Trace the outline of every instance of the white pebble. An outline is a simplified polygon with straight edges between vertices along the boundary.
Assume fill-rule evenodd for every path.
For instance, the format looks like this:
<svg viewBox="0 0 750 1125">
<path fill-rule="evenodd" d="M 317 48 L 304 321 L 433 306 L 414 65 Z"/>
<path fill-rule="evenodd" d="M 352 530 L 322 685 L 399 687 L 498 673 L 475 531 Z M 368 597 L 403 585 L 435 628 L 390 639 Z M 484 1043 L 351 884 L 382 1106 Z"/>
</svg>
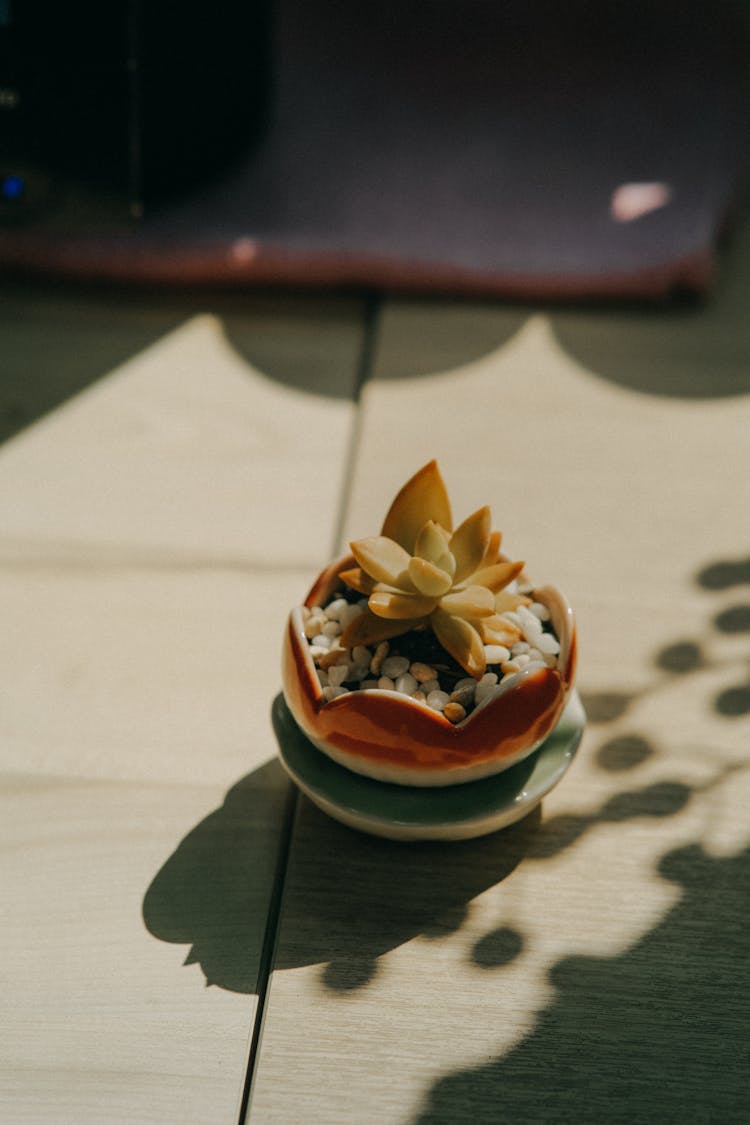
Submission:
<svg viewBox="0 0 750 1125">
<path fill-rule="evenodd" d="M 390 677 L 383 675 L 377 680 L 377 685 L 380 690 L 388 690 L 392 691 L 395 690 L 395 683 Z"/>
<path fill-rule="evenodd" d="M 358 605 L 353 605 L 347 604 L 344 610 L 341 610 L 339 616 L 339 620 L 342 630 L 362 615 L 363 609 Z"/>
<path fill-rule="evenodd" d="M 327 619 L 321 610 L 313 610 L 309 617 L 305 620 L 304 629 L 305 635 L 310 639 L 319 634 L 326 623 Z"/>
<path fill-rule="evenodd" d="M 349 663 L 344 664 L 337 664 L 330 667 L 328 673 L 329 684 L 332 686 L 339 686 L 350 678 L 349 671 Z"/>
<path fill-rule="evenodd" d="M 351 664 L 349 679 L 357 681 L 361 681 L 368 677 L 369 671 L 369 666 L 366 664 Z"/>
<path fill-rule="evenodd" d="M 419 683 L 426 683 L 431 681 L 436 678 L 434 668 L 422 662 L 414 662 L 411 666 L 409 670 Z"/>
<path fill-rule="evenodd" d="M 527 666 L 530 662 L 530 658 L 528 654 L 522 653 L 515 657 L 514 657 L 513 661 L 519 668 L 523 668 Z"/>
<path fill-rule="evenodd" d="M 489 644 L 484 646 L 485 657 L 488 664 L 501 664 L 509 658 L 510 652 L 505 646 L 497 644 Z"/>
<path fill-rule="evenodd" d="M 508 661 L 501 666 L 503 674 L 508 676 L 519 672 L 521 669 L 520 665 L 515 661 Z"/>
<path fill-rule="evenodd" d="M 524 606 L 519 606 L 517 613 L 520 620 L 520 626 L 528 640 L 538 647 L 538 641 L 542 635 L 542 628 L 540 620 Z"/>
<path fill-rule="evenodd" d="M 410 695 L 417 690 L 418 682 L 414 676 L 407 672 L 397 678 L 395 682 L 395 687 L 398 692 Z"/>
<path fill-rule="evenodd" d="M 513 644 L 510 651 L 513 658 L 521 654 L 529 653 L 531 651 L 531 647 L 528 642 L 518 642 Z"/>
<path fill-rule="evenodd" d="M 513 611 L 505 611 L 500 615 L 504 618 L 514 624 L 520 628 L 522 628 L 522 623 L 518 613 Z"/>
<path fill-rule="evenodd" d="M 477 705 L 481 704 L 484 700 L 494 694 L 497 683 L 497 677 L 495 673 L 484 674 L 481 680 L 477 683 L 475 691 L 475 701 Z"/>
<path fill-rule="evenodd" d="M 328 686 L 329 681 L 327 672 L 321 669 L 316 669 L 316 671 L 320 686 L 323 688 Z"/>
<path fill-rule="evenodd" d="M 447 704 L 450 700 L 449 694 L 443 691 L 438 690 L 434 690 L 427 694 L 426 699 L 427 705 L 432 709 L 442 712 Z"/>
<path fill-rule="evenodd" d="M 326 622 L 321 631 L 323 634 L 332 638 L 339 636 L 342 631 L 341 624 L 337 621 L 334 620 Z"/>
<path fill-rule="evenodd" d="M 322 648 L 327 651 L 331 646 L 332 638 L 323 633 L 319 633 L 311 639 L 311 644 L 319 648 Z"/>
<path fill-rule="evenodd" d="M 550 633 L 543 633 L 537 640 L 536 646 L 543 655 L 557 655 L 560 650 L 560 646 L 556 637 Z"/>
<path fill-rule="evenodd" d="M 336 621 L 340 621 L 340 615 L 347 607 L 349 603 L 343 598 L 339 598 L 332 601 L 325 609 L 326 616 L 331 620 Z"/>
<path fill-rule="evenodd" d="M 395 678 L 409 671 L 410 661 L 405 657 L 399 656 L 389 656 L 382 662 L 382 675 Z"/>
<path fill-rule="evenodd" d="M 323 688 L 322 695 L 326 702 L 336 698 L 344 694 L 347 694 L 347 689 L 341 686 L 329 686 Z"/>
<path fill-rule="evenodd" d="M 372 654 L 368 648 L 362 645 L 356 645 L 352 651 L 352 661 L 357 665 L 365 665 L 369 668 L 370 662 L 372 658 Z"/>
<path fill-rule="evenodd" d="M 327 653 L 328 649 L 323 647 L 316 644 L 311 644 L 309 650 L 310 654 L 313 658 L 315 660 L 321 657 Z"/>
<path fill-rule="evenodd" d="M 477 681 L 472 677 L 466 677 L 457 681 L 454 687 L 454 691 L 459 691 L 470 688 L 474 692 Z M 496 674 L 493 682 L 497 682 Z M 486 675 L 492 676 L 494 674 L 490 673 Z"/>
<path fill-rule="evenodd" d="M 428 696 L 430 692 L 440 690 L 439 680 L 435 678 L 421 684 L 420 689 Z"/>
<path fill-rule="evenodd" d="M 545 604 L 538 602 L 533 602 L 528 608 L 530 612 L 534 614 L 539 620 L 545 622 L 550 619 L 550 612 Z"/>
</svg>

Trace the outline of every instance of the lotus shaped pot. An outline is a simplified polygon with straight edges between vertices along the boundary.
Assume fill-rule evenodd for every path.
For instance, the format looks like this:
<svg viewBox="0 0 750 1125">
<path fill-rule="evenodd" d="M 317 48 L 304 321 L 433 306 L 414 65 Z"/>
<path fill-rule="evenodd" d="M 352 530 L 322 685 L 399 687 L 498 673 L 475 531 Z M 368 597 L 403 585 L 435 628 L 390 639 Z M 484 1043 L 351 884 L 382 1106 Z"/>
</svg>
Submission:
<svg viewBox="0 0 750 1125">
<path fill-rule="evenodd" d="M 531 590 L 531 597 L 549 608 L 551 623 L 561 647 L 556 667 L 523 671 L 503 678 L 493 693 L 456 725 L 422 703 L 396 691 L 364 689 L 352 691 L 325 702 L 304 630 L 302 605 L 291 611 L 283 646 L 282 682 L 285 700 L 300 729 L 322 753 L 354 772 L 382 781 L 411 786 L 444 786 L 477 780 L 509 768 L 537 749 L 557 723 L 573 686 L 576 666 L 576 632 L 573 612 L 562 594 L 552 586 L 542 586 Z M 342 586 L 339 575 L 355 562 L 350 555 L 332 562 L 318 577 L 305 600 L 305 606 L 326 605 Z"/>
</svg>

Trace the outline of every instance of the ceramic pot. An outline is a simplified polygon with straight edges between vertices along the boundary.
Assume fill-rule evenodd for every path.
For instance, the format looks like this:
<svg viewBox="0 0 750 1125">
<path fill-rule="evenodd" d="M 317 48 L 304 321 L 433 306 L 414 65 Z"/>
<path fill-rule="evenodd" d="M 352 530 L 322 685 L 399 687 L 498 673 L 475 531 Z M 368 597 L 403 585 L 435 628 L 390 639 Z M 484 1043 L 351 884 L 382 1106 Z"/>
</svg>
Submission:
<svg viewBox="0 0 750 1125">
<path fill-rule="evenodd" d="M 557 723 L 572 689 L 576 666 L 576 632 L 573 612 L 562 594 L 550 585 L 533 589 L 531 596 L 549 608 L 552 626 L 561 645 L 557 667 L 523 671 L 502 680 L 495 693 L 474 709 L 461 723 L 453 724 L 440 713 L 396 691 L 355 690 L 325 702 L 304 632 L 301 606 L 291 611 L 283 647 L 282 681 L 285 700 L 300 729 L 319 750 L 344 767 L 376 780 L 412 786 L 448 786 L 489 776 L 515 765 L 539 746 Z M 333 562 L 320 574 L 305 600 L 304 606 L 326 605 L 343 585 L 337 575 L 355 562 L 349 555 Z"/>
</svg>

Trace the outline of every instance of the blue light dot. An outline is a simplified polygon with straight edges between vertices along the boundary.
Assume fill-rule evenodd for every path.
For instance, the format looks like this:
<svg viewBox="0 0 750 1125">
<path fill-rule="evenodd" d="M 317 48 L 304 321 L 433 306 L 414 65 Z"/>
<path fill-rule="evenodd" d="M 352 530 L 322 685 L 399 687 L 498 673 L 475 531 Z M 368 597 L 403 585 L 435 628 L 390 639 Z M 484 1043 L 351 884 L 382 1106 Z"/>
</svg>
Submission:
<svg viewBox="0 0 750 1125">
<path fill-rule="evenodd" d="M 3 177 L 0 181 L 0 192 L 5 199 L 10 200 L 15 200 L 19 198 L 23 195 L 25 187 L 25 182 L 22 176 L 12 174 Z"/>
</svg>

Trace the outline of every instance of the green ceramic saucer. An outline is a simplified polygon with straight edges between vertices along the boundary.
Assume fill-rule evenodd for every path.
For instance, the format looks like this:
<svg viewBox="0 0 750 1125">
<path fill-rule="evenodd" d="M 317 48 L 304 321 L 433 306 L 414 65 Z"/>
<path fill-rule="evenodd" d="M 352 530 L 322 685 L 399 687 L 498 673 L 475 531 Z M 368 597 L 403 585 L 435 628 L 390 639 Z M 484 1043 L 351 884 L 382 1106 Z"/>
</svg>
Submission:
<svg viewBox="0 0 750 1125">
<path fill-rule="evenodd" d="M 351 827 L 378 836 L 400 840 L 431 840 L 466 839 L 494 832 L 518 820 L 530 812 L 564 775 L 575 756 L 585 725 L 585 714 L 577 693 L 573 692 L 560 719 L 541 747 L 517 765 L 488 778 L 459 785 L 426 788 L 402 786 L 373 780 L 347 770 L 319 751 L 299 730 L 281 695 L 273 703 L 273 721 L 284 768 L 299 788 L 325 813 Z"/>
</svg>

